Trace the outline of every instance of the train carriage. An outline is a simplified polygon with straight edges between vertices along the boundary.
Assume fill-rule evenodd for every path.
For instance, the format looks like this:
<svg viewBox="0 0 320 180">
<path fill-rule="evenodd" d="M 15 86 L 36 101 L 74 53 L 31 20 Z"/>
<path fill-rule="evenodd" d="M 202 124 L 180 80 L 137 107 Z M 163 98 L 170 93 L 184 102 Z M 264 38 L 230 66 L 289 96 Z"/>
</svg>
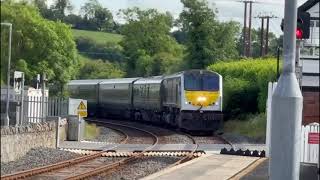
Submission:
<svg viewBox="0 0 320 180">
<path fill-rule="evenodd" d="M 222 118 L 222 104 L 223 100 L 222 91 L 222 76 L 215 72 L 204 70 L 189 70 L 166 76 L 159 76 L 144 78 L 129 78 L 98 80 L 78 80 L 72 81 L 68 84 L 71 97 L 86 99 L 88 100 L 88 108 L 89 114 L 95 114 L 107 117 L 128 118 L 131 120 L 140 120 L 154 122 L 160 124 L 168 124 L 183 129 L 191 131 L 213 131 L 221 127 Z"/>
<path fill-rule="evenodd" d="M 99 83 L 103 81 L 105 79 L 89 79 L 87 80 L 71 80 L 68 84 L 68 88 L 69 96 L 72 98 L 86 99 L 87 100 L 88 112 L 88 116 L 90 116 L 91 117 L 96 115 L 97 113 L 98 106 L 99 102 L 98 103 L 99 98 L 98 95 L 99 87 Z"/>
<path fill-rule="evenodd" d="M 99 97 L 98 95 L 99 103 L 99 114 L 104 117 L 121 117 L 130 118 L 132 109 L 132 98 L 133 100 L 132 90 L 134 81 L 138 80 L 138 78 L 121 78 L 117 79 L 111 79 L 105 80 L 99 83 Z"/>
<path fill-rule="evenodd" d="M 133 99 L 134 115 L 134 119 L 139 120 L 149 121 L 156 122 L 160 122 L 161 120 L 160 115 L 161 117 L 162 107 L 162 85 L 163 77 L 161 76 L 156 76 L 154 77 L 146 78 L 142 78 L 134 82 L 133 87 Z"/>
</svg>

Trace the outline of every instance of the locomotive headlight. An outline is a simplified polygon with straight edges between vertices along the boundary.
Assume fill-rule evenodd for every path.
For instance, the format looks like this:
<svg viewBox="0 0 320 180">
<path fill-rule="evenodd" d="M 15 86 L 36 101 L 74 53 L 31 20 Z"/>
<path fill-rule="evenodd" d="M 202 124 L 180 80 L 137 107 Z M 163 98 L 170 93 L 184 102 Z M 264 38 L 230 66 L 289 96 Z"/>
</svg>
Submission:
<svg viewBox="0 0 320 180">
<path fill-rule="evenodd" d="M 197 101 L 200 102 L 204 102 L 208 99 L 205 97 L 201 96 L 197 98 Z"/>
</svg>

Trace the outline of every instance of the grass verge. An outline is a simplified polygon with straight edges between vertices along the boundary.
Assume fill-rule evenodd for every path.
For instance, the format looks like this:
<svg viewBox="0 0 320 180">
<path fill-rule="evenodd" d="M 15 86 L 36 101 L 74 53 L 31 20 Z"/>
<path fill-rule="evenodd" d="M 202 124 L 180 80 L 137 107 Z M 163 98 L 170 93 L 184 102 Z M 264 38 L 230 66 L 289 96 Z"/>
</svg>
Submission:
<svg viewBox="0 0 320 180">
<path fill-rule="evenodd" d="M 226 133 L 231 133 L 243 135 L 249 137 L 256 139 L 264 139 L 266 134 L 266 115 L 263 113 L 259 114 L 252 114 L 248 115 L 243 118 L 239 118 L 228 120 L 230 121 L 225 122 L 223 131 Z"/>
<path fill-rule="evenodd" d="M 108 42 L 112 42 L 119 43 L 122 39 L 122 35 L 110 33 L 94 31 L 81 30 L 73 29 L 72 30 L 74 37 L 74 38 L 81 37 L 86 37 L 93 40 L 94 41 L 99 44 L 103 44 Z"/>
</svg>

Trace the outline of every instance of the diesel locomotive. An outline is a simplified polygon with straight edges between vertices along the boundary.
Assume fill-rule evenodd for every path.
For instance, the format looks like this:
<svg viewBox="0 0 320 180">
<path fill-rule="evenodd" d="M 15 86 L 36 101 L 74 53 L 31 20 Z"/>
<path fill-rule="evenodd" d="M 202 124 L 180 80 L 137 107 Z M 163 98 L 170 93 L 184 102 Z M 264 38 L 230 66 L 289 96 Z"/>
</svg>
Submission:
<svg viewBox="0 0 320 180">
<path fill-rule="evenodd" d="M 190 131 L 214 131 L 220 127 L 223 119 L 222 110 L 222 76 L 214 72 L 206 70 L 187 70 L 171 75 L 142 78 L 99 79 L 91 80 L 73 80 L 68 83 L 68 90 L 71 98 L 79 98 L 87 100 L 88 108 L 88 115 L 93 116 L 111 118 L 124 118 L 139 121 L 144 121 L 173 126 L 182 129 Z"/>
</svg>

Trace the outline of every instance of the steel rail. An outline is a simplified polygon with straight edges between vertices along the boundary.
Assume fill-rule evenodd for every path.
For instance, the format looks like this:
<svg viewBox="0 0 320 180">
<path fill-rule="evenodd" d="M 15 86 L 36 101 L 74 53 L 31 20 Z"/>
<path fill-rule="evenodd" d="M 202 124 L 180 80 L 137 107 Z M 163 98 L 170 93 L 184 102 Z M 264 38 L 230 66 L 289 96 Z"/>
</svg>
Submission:
<svg viewBox="0 0 320 180">
<path fill-rule="evenodd" d="M 139 131 L 141 131 L 151 135 L 154 139 L 154 143 L 150 146 L 140 153 L 124 159 L 114 163 L 108 164 L 92 170 L 92 171 L 81 173 L 83 174 L 78 174 L 74 176 L 67 178 L 69 180 L 84 179 L 93 176 L 103 173 L 105 173 L 110 170 L 112 169 L 119 168 L 119 167 L 132 161 L 142 157 L 144 154 L 146 152 L 150 150 L 155 147 L 158 143 L 158 136 L 151 132 L 144 129 L 139 128 L 121 124 L 108 122 L 96 120 L 89 120 L 90 122 L 94 122 L 104 124 L 110 124 L 116 126 L 120 126 L 138 130 Z"/>
<path fill-rule="evenodd" d="M 86 155 L 82 157 L 75 158 L 70 160 L 67 160 L 60 162 L 44 166 L 35 168 L 28 170 L 18 172 L 2 176 L 1 175 L 1 179 L 6 180 L 17 179 L 24 178 L 41 174 L 68 167 L 81 163 L 86 162 L 84 161 L 89 161 L 102 156 L 102 154 L 117 147 L 119 145 L 115 145 L 115 146 L 107 150 L 104 150 L 90 155 Z M 122 130 L 116 130 L 121 133 L 126 137 L 121 140 L 120 144 L 124 144 L 128 141 L 129 137 L 126 133 L 121 131 Z"/>
</svg>

